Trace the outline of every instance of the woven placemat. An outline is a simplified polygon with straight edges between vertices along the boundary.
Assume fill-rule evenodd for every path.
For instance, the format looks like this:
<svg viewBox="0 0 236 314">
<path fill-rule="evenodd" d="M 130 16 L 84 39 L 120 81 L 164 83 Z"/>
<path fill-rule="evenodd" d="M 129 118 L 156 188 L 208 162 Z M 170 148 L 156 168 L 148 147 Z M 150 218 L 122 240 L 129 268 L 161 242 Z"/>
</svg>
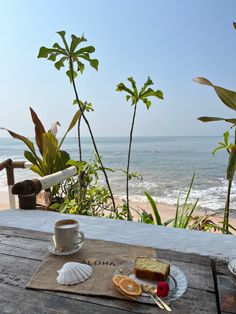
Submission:
<svg viewBox="0 0 236 314">
<path fill-rule="evenodd" d="M 63 292 L 67 292 L 84 295 L 88 295 L 108 297 L 112 297 L 120 299 L 127 299 L 126 297 L 117 291 L 112 282 L 112 277 L 116 274 L 120 272 L 127 274 L 132 272 L 134 265 L 135 258 L 139 256 L 156 257 L 156 249 L 151 248 L 136 246 L 104 241 L 86 239 L 83 248 L 78 252 L 69 256 L 57 256 L 47 253 L 39 267 L 32 277 L 30 281 L 27 285 L 27 288 L 33 289 L 58 291 Z M 57 283 L 57 271 L 67 262 L 76 262 L 85 263 L 91 266 L 93 270 L 92 276 L 87 280 L 85 282 L 74 285 L 68 286 L 61 285 Z"/>
</svg>

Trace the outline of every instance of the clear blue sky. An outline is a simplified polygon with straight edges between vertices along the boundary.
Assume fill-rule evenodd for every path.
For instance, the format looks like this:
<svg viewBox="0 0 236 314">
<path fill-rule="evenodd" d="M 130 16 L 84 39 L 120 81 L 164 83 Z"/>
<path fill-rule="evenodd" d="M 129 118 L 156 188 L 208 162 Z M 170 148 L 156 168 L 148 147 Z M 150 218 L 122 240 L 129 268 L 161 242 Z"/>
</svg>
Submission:
<svg viewBox="0 0 236 314">
<path fill-rule="evenodd" d="M 0 125 L 28 136 L 33 136 L 33 129 L 28 109 L 29 105 L 35 109 L 48 129 L 53 121 L 59 120 L 62 125 L 60 136 L 69 123 L 75 109 L 71 104 L 74 98 L 72 88 L 63 71 L 57 71 L 52 64 L 44 59 L 37 59 L 38 48 L 43 45 L 49 46 L 59 39 L 55 32 L 61 30 L 78 35 L 84 33 L 89 43 L 96 47 L 95 55 L 101 63 L 98 72 L 88 68 L 77 81 L 80 96 L 84 100 L 90 100 L 93 104 L 96 111 L 89 116 L 95 136 L 128 136 L 132 111 L 125 99 L 124 94 L 115 92 L 116 86 L 121 81 L 125 82 L 128 76 L 133 76 L 140 87 L 149 75 L 155 83 L 156 87 L 164 91 L 165 101 L 155 100 L 149 112 L 141 105 L 138 110 L 134 135 L 220 135 L 227 128 L 226 124 L 216 123 L 204 124 L 196 120 L 198 116 L 207 115 L 231 117 L 234 113 L 221 104 L 212 89 L 192 82 L 193 77 L 204 76 L 216 84 L 236 91 L 236 32 L 231 25 L 236 19 L 236 0 L 136 0 L 46 1 L 7 0 L 1 1 L 0 22 L 1 38 L 0 61 Z M 87 136 L 87 131 L 84 127 L 82 135 Z M 0 137 L 7 135 L 1 132 Z"/>
</svg>

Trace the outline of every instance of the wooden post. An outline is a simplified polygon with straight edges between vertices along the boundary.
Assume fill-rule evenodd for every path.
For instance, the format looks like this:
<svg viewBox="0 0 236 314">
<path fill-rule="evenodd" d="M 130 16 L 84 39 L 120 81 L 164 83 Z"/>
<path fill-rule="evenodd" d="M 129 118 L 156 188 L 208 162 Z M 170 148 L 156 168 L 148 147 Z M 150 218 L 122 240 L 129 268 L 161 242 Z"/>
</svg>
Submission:
<svg viewBox="0 0 236 314">
<path fill-rule="evenodd" d="M 14 170 L 12 164 L 12 160 L 9 160 L 8 166 L 7 164 L 6 166 L 7 182 L 8 186 L 9 202 L 9 206 L 11 209 L 15 209 L 16 208 L 16 204 L 15 197 L 12 193 L 12 188 L 15 182 L 14 181 Z"/>
</svg>

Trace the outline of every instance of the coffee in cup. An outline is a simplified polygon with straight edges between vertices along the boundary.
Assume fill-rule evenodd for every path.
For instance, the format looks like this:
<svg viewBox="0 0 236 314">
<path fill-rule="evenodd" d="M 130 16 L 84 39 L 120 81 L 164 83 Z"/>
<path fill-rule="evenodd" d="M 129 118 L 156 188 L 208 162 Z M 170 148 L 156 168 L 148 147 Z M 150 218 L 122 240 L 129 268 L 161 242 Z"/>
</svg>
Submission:
<svg viewBox="0 0 236 314">
<path fill-rule="evenodd" d="M 54 226 L 54 233 L 55 245 L 56 249 L 63 252 L 72 250 L 73 249 L 78 245 L 84 241 L 84 233 L 81 231 L 79 231 L 79 223 L 77 220 L 71 219 L 62 219 L 64 220 L 57 221 Z"/>
</svg>

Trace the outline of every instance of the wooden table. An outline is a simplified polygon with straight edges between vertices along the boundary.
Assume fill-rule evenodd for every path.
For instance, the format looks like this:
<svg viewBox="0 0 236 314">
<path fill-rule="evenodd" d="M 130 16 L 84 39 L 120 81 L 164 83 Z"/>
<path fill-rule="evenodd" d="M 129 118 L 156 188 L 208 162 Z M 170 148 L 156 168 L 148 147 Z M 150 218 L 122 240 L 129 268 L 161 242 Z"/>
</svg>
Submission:
<svg viewBox="0 0 236 314">
<path fill-rule="evenodd" d="M 47 250 L 48 243 L 51 235 L 47 233 L 14 228 L 0 227 L 0 313 L 20 313 L 24 314 L 31 313 L 43 314 L 48 313 L 107 313 L 111 314 L 134 313 L 164 313 L 164 311 L 159 309 L 155 306 L 145 305 L 130 301 L 126 301 L 104 298 L 83 296 L 71 294 L 30 290 L 24 289 L 27 283 L 39 265 Z M 188 281 L 188 287 L 186 293 L 179 299 L 171 303 L 172 313 L 190 314 L 205 313 L 236 313 L 236 286 L 229 279 L 226 267 L 223 263 L 215 262 L 209 258 L 197 255 L 180 253 L 162 250 L 158 250 L 158 257 L 167 259 L 172 262 L 184 272 Z"/>
</svg>

